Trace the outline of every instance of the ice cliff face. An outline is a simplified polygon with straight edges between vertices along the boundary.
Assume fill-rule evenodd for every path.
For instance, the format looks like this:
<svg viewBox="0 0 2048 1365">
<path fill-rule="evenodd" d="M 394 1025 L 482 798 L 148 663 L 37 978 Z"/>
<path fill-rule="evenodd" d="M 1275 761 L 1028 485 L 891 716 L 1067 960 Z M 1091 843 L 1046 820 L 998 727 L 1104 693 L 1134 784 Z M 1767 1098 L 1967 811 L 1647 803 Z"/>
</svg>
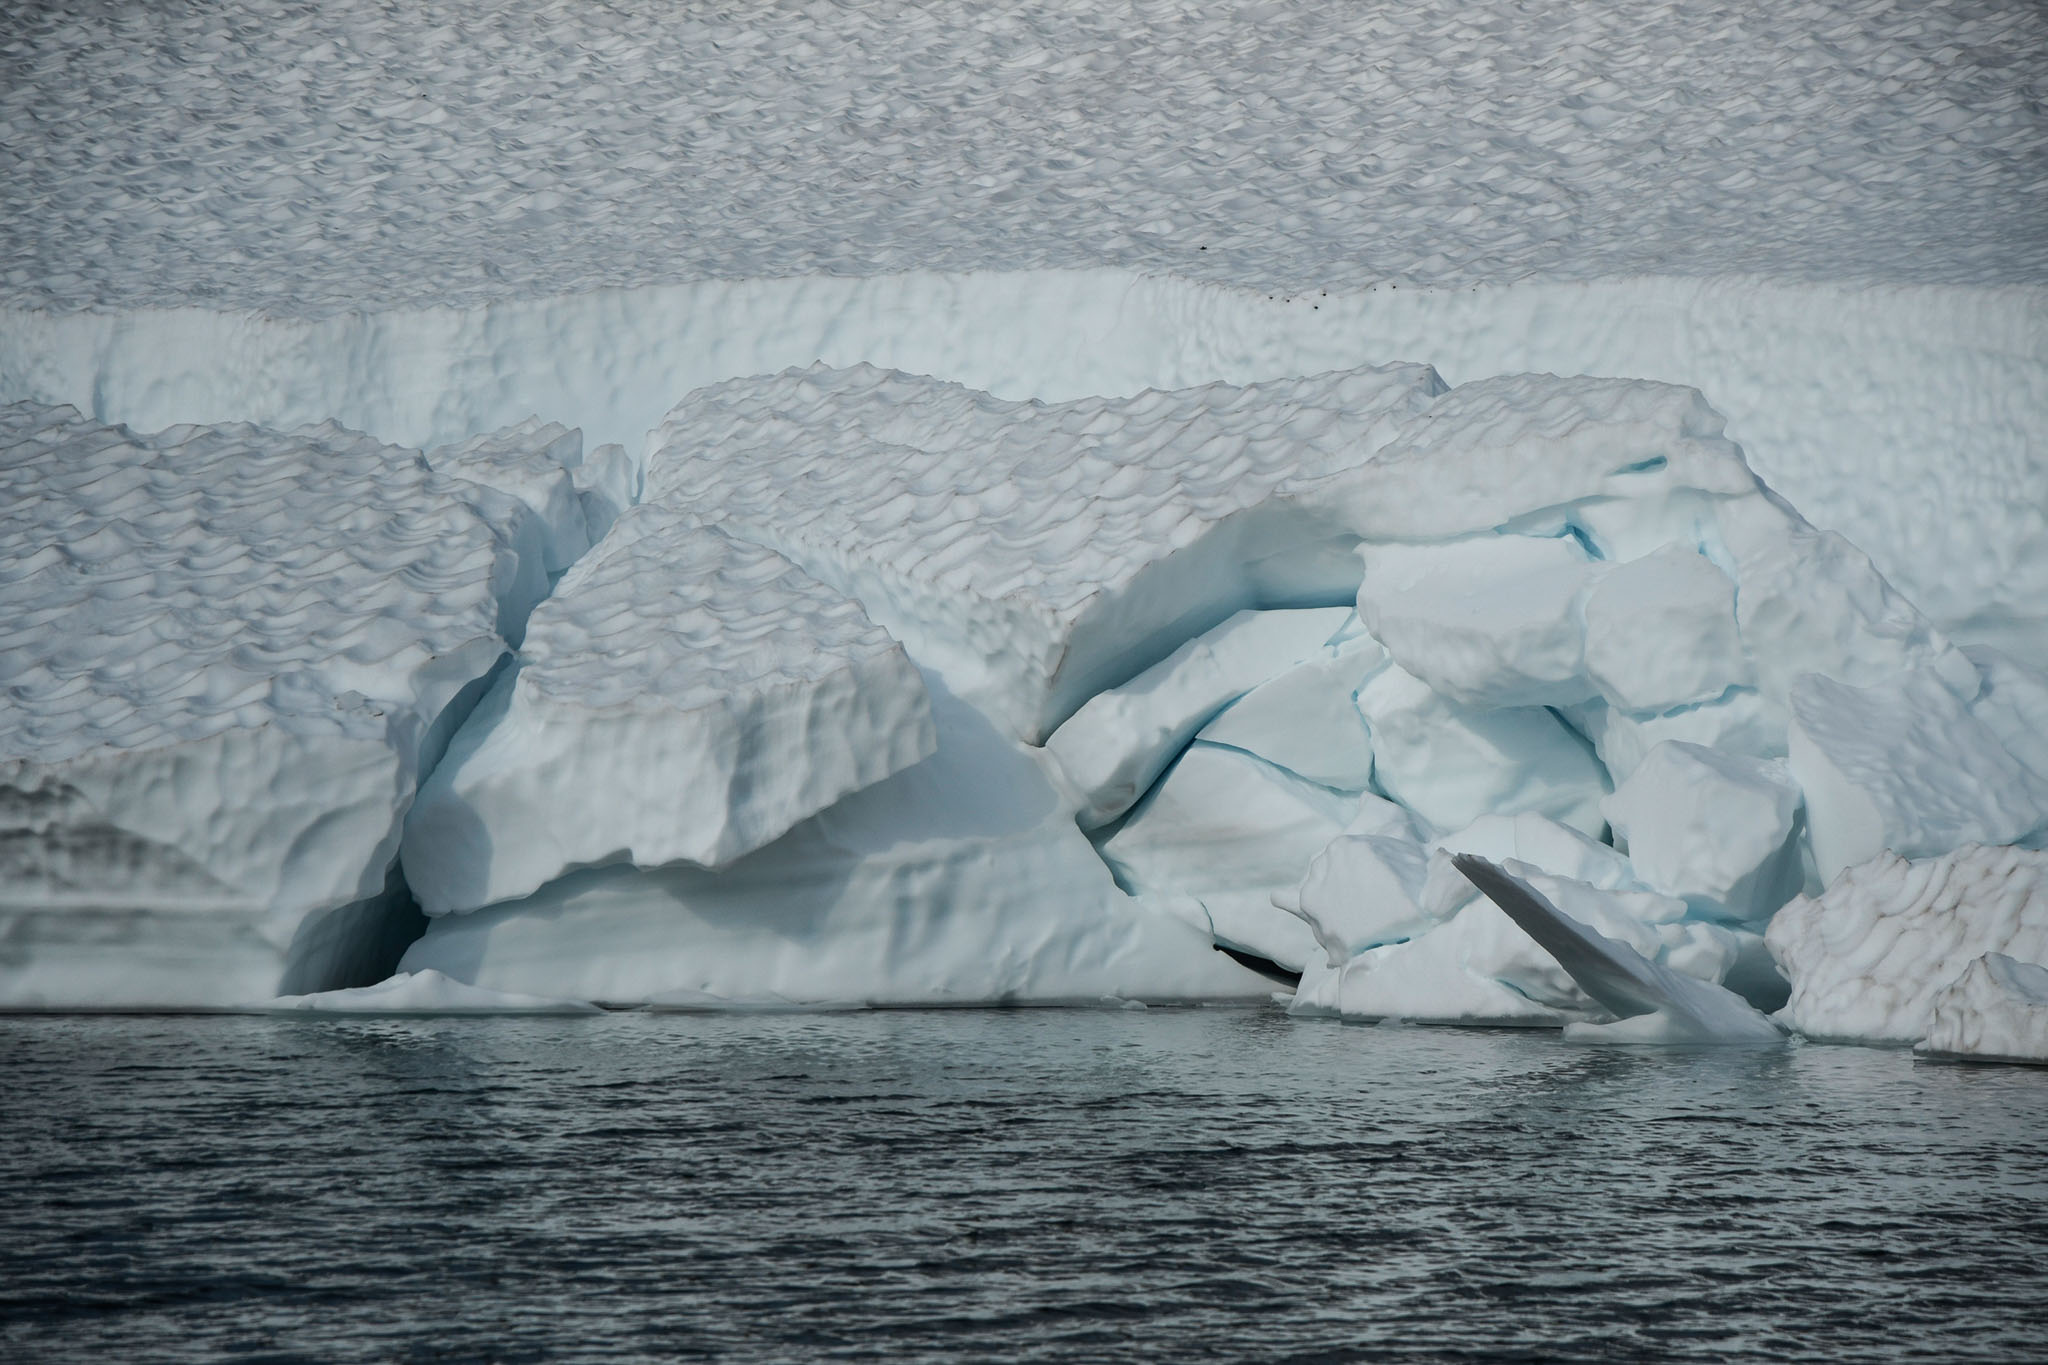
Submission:
<svg viewBox="0 0 2048 1365">
<path fill-rule="evenodd" d="M 403 946 L 404 896 L 386 886 L 412 791 L 505 647 L 498 630 L 510 600 L 544 578 L 518 545 L 519 514 L 431 471 L 419 456 L 330 426 L 282 434 L 245 426 L 173 429 L 147 438 L 57 409 L 17 404 L 0 410 L 0 557 L 8 632 L 0 651 L 0 842 L 6 866 L 0 878 L 0 998 L 13 1005 L 208 1004 L 338 984 Z"/>
<path fill-rule="evenodd" d="M 25 471 L 12 602 L 34 623 L 70 610 L 112 625 L 76 645 L 25 635 L 10 704 L 64 722 L 18 723 L 10 798 L 39 876 L 106 888 L 124 874 L 102 825 L 218 859 L 237 846 L 208 826 L 161 828 L 124 813 L 166 789 L 162 710 L 234 716 L 200 725 L 269 757 L 221 771 L 217 819 L 262 817 L 266 873 L 222 865 L 211 911 L 303 919 L 407 888 L 435 918 L 405 953 L 406 999 L 644 1002 L 705 1006 L 1257 998 L 1297 975 L 1296 1014 L 1570 1026 L 1589 1041 L 1770 1041 L 1760 1005 L 1809 1034 L 1915 1040 L 1927 1012 L 1852 1018 L 1877 920 L 1827 908 L 1902 854 L 2039 841 L 2048 831 L 2047 684 L 1996 653 L 1956 649 L 1843 538 L 1814 528 L 1756 477 L 1697 391 L 1641 381 L 1508 376 L 1446 389 L 1427 366 L 1392 365 L 1286 381 L 1044 405 L 869 367 L 811 369 L 709 387 L 676 405 L 637 464 L 535 422 L 423 458 L 338 432 L 179 431 L 148 439 L 36 408 L 10 411 L 10 468 Z M 90 949 L 43 950 L 80 900 L 37 891 L 9 902 L 19 970 L 0 981 L 17 1003 L 90 1003 Z M 1987 951 L 2029 960 L 2023 931 L 1976 933 L 1968 900 L 1926 910 L 1963 948 L 1891 961 L 1900 999 L 1931 999 Z M 139 624 L 196 660 L 184 688 L 127 641 Z M 128 891 L 142 940 L 176 922 L 150 874 Z M 289 787 L 326 844 L 292 832 L 254 792 Z M 218 573 L 257 556 L 233 612 L 205 614 Z M 228 977 L 186 971 L 185 1003 L 227 1003 Z M 235 1000 L 291 988 L 274 975 L 232 977 Z M 74 997 L 47 993 L 58 957 L 79 965 Z M 1958 1010 L 2006 1009 L 1973 985 Z M 376 800 L 334 779 L 362 768 Z"/>
</svg>

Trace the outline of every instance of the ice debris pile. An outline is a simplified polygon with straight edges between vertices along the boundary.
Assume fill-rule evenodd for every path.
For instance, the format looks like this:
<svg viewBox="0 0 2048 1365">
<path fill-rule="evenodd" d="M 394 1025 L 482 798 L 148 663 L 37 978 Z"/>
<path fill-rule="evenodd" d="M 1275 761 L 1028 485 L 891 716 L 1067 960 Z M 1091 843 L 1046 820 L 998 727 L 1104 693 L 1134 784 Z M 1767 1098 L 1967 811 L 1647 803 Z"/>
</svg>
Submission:
<svg viewBox="0 0 2048 1365">
<path fill-rule="evenodd" d="M 96 609 L 194 649 L 176 594 L 198 591 L 219 555 L 150 550 L 220 532 L 209 479 L 176 452 L 237 450 L 244 483 L 273 467 L 355 489 L 324 521 L 282 475 L 264 528 L 293 546 L 214 647 L 241 663 L 258 641 L 304 629 L 328 651 L 289 676 L 309 710 L 347 695 L 422 718 L 373 823 L 323 897 L 415 894 L 429 919 L 400 968 L 506 998 L 704 1006 L 1259 998 L 1287 981 L 1297 1015 L 1565 1026 L 1577 1036 L 1643 1041 L 1770 1041 L 1784 1024 L 1809 1034 L 2011 1056 L 2039 1036 L 2040 844 L 2048 841 L 2048 684 L 1993 652 L 1955 648 L 1842 537 L 1816 529 L 1753 475 L 1700 393 L 1644 381 L 1506 375 L 1447 389 L 1426 365 L 1390 365 L 1289 380 L 1042 404 L 859 365 L 726 382 L 685 397 L 633 461 L 536 421 L 421 457 L 319 431 L 185 430 L 147 439 L 43 409 L 9 409 L 9 457 L 31 509 L 102 478 L 154 528 L 124 541 L 75 510 L 29 514 L 16 535 L 59 543 L 46 581 L 16 572 L 1 590 L 26 614 L 118 563 Z M 11 784 L 17 856 L 111 875 L 80 835 L 166 760 L 133 718 L 167 706 L 156 656 L 107 636 L 68 652 L 32 636 L 8 652 L 12 707 L 47 695 L 123 735 L 98 787 L 66 786 L 60 821 Z M 355 633 L 443 662 L 450 649 L 401 623 L 437 619 L 406 597 L 424 569 L 384 555 L 359 590 L 321 592 L 367 525 L 410 525 L 378 498 L 398 486 L 456 536 L 414 545 L 425 560 L 473 543 L 472 648 L 427 707 L 395 680 L 344 671 Z M 276 764 L 305 793 L 329 790 L 320 754 Z M 34 944 L 4 989 L 36 1004 Z M 143 877 L 130 888 L 134 916 L 171 918 Z M 52 458 L 60 441 L 134 457 Z M 309 609 L 333 598 L 357 614 L 342 625 Z M 237 912 L 272 906 L 253 881 Z"/>
</svg>

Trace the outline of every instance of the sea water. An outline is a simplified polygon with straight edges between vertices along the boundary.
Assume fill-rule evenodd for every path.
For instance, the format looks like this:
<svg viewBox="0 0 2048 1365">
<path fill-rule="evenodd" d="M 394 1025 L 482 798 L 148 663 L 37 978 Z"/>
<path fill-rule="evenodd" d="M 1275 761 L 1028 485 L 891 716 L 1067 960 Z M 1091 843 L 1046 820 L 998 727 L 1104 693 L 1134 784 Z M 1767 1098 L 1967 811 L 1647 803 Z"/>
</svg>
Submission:
<svg viewBox="0 0 2048 1365">
<path fill-rule="evenodd" d="M 0 1022 L 0 1357 L 11 1361 L 1312 1360 L 2018 1360 L 2048 1358 L 2048 1070 L 1930 1065 L 1901 1052 L 1798 1045 L 1760 1052 L 1579 1047 L 1550 1034 L 1347 1026 L 1248 1008 L 447 1019 L 14 1017 Z"/>
</svg>

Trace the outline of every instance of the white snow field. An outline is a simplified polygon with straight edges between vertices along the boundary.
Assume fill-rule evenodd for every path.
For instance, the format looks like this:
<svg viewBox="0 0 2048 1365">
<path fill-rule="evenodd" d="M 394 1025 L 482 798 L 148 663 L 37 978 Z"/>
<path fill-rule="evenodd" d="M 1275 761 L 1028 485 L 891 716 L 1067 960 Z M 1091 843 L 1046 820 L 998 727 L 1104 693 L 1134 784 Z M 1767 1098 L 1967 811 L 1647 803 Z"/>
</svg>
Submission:
<svg viewBox="0 0 2048 1365">
<path fill-rule="evenodd" d="M 523 581 L 517 549 L 472 507 L 474 489 L 433 474 L 419 456 L 328 425 L 284 434 L 247 426 L 176 428 L 148 437 L 53 408 L 17 403 L 0 411 L 0 613 L 9 623 L 0 650 L 0 884 L 0 1005 L 220 1005 L 260 995 L 341 984 L 402 948 L 410 902 L 386 886 L 414 785 L 505 646 L 497 631 L 502 596 Z"/>
<path fill-rule="evenodd" d="M 681 11 L 663 3 L 505 8 L 477 0 L 394 10 L 243 0 L 190 13 L 128 6 L 76 13 L 16 6 L 0 17 L 0 397 L 37 397 L 147 429 L 188 421 L 339 422 L 426 449 L 542 414 L 632 450 L 678 396 L 705 383 L 825 360 L 939 375 L 1008 397 L 1057 399 L 1309 374 L 1403 356 L 1431 362 L 1453 382 L 1517 371 L 1632 375 L 1700 386 L 1728 416 L 1760 472 L 1819 524 L 1844 532 L 1944 628 L 2046 665 L 2048 270 L 2037 53 L 2048 49 L 2048 15 L 1998 0 L 1645 3 L 1574 8 L 1309 2 L 1224 12 L 1179 1 L 937 10 L 897 3 Z"/>
<path fill-rule="evenodd" d="M 1776 1036 L 1752 1005 L 1809 1035 L 2024 1057 L 2038 1035 L 2028 890 L 2048 828 L 2048 164 L 2039 82 L 2048 11 L 1989 0 L 1630 3 L 1611 6 L 1038 4 L 987 11 L 884 4 L 356 7 L 234 0 L 202 9 L 17 7 L 0 16 L 0 395 L 0 607 L 0 1007 L 231 1006 L 284 993 L 307 1009 L 514 1009 L 567 1000 L 705 1007 L 1260 998 L 1298 970 L 1295 1014 L 1546 1025 L 1605 1042 Z M 1515 864 L 1508 910 L 1478 895 L 1457 856 Z"/>
</svg>

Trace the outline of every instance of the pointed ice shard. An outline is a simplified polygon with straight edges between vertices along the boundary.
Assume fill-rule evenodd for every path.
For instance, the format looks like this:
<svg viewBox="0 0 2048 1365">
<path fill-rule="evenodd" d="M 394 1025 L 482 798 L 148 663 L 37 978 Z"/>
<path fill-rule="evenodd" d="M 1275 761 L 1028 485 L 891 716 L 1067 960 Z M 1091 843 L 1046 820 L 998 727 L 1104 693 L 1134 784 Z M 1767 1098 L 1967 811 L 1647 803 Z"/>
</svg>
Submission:
<svg viewBox="0 0 2048 1365">
<path fill-rule="evenodd" d="M 1453 857 L 1454 866 L 1554 957 L 1579 987 L 1627 1026 L 1608 1036 L 1620 1040 L 1643 1042 L 1705 1042 L 1752 1045 L 1780 1041 L 1784 1036 L 1779 1027 L 1737 995 L 1722 987 L 1651 962 L 1632 948 L 1593 930 L 1560 909 L 1523 877 L 1482 857 L 1463 853 Z"/>
</svg>

